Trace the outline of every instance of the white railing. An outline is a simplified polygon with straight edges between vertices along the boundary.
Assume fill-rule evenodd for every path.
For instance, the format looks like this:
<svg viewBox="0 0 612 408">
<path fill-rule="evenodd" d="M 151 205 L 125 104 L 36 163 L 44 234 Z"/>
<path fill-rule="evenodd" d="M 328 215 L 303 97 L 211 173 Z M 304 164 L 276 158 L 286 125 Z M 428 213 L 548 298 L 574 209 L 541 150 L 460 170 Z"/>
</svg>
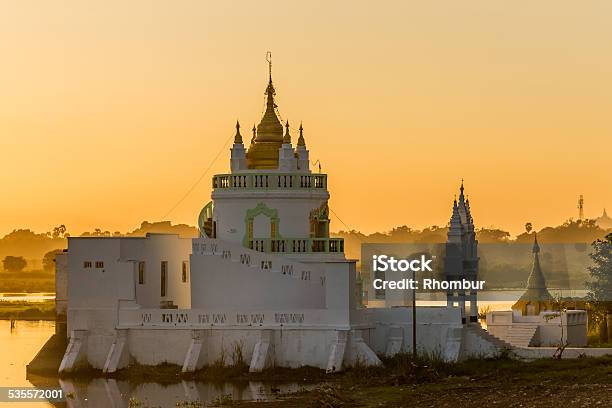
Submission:
<svg viewBox="0 0 612 408">
<path fill-rule="evenodd" d="M 290 261 L 279 256 L 245 248 L 237 244 L 233 244 L 215 239 L 201 238 L 192 240 L 192 256 L 204 255 L 205 256 L 218 256 L 227 261 L 233 261 L 260 271 L 268 273 L 275 273 L 284 278 L 292 278 L 309 284 L 313 284 L 321 287 L 325 287 L 326 280 L 324 272 L 314 265 Z"/>
<path fill-rule="evenodd" d="M 327 189 L 327 174 L 291 174 L 259 173 L 250 173 L 248 174 L 219 174 L 212 177 L 212 189 L 236 189 L 240 190 L 245 189 Z"/>
<path fill-rule="evenodd" d="M 193 328 L 230 327 L 257 327 L 264 326 L 268 327 L 301 326 L 323 326 L 341 324 L 348 315 L 335 310 L 330 311 L 323 309 L 277 310 L 266 311 L 254 310 L 242 310 L 238 311 L 224 310 L 180 309 L 130 309 L 128 310 L 119 310 L 119 327 L 162 327 L 171 328 L 180 327 Z"/>
</svg>

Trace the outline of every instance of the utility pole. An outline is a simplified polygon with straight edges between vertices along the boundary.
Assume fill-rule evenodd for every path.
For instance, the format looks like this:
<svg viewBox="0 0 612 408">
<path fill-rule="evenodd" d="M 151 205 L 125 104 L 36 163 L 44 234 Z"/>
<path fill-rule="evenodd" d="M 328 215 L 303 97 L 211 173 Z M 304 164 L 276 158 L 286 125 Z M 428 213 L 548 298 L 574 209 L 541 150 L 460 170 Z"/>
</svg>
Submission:
<svg viewBox="0 0 612 408">
<path fill-rule="evenodd" d="M 413 268 L 413 279 L 412 302 L 412 351 L 413 359 L 416 359 L 417 355 L 416 324 L 416 272 Z"/>
</svg>

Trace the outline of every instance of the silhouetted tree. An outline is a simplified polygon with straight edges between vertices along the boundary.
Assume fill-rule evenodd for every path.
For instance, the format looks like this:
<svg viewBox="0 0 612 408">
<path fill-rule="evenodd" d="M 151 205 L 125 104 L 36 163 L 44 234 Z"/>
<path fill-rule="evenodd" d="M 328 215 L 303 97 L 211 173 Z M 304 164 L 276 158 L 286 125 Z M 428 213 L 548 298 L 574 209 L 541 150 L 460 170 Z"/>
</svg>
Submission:
<svg viewBox="0 0 612 408">
<path fill-rule="evenodd" d="M 10 256 L 6 256 L 3 261 L 3 266 L 4 270 L 11 272 L 19 272 L 23 270 L 27 265 L 26 259 L 22 257 Z"/>
<path fill-rule="evenodd" d="M 593 251 L 590 256 L 593 261 L 593 265 L 588 267 L 592 280 L 586 284 L 589 290 L 588 296 L 601 312 L 600 340 L 604 341 L 608 341 L 608 334 L 607 321 L 612 313 L 612 233 L 607 235 L 604 239 L 599 239 L 592 243 Z"/>
<path fill-rule="evenodd" d="M 527 222 L 525 225 L 525 229 L 528 235 L 532 230 L 533 228 L 533 226 L 531 222 Z"/>
<path fill-rule="evenodd" d="M 510 233 L 499 229 L 492 228 L 488 229 L 483 227 L 476 232 L 476 237 L 480 243 L 505 243 L 509 241 L 510 237 Z"/>
<path fill-rule="evenodd" d="M 44 256 L 42 262 L 43 270 L 50 272 L 54 270 L 55 266 L 55 255 L 62 252 L 61 248 L 47 252 Z"/>
<path fill-rule="evenodd" d="M 65 225 L 62 224 L 62 225 L 54 227 L 51 235 L 52 235 L 53 238 L 61 238 L 65 236 L 67 230 Z"/>
</svg>

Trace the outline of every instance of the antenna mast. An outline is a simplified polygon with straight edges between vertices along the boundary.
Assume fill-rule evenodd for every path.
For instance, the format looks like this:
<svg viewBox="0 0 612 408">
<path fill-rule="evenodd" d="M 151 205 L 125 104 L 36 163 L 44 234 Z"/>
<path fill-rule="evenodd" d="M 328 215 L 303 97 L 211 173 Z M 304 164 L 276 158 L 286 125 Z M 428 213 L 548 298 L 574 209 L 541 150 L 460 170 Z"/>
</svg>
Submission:
<svg viewBox="0 0 612 408">
<path fill-rule="evenodd" d="M 580 195 L 579 198 L 577 207 L 579 211 L 579 220 L 581 220 L 581 222 L 584 218 L 584 200 L 583 195 Z"/>
</svg>

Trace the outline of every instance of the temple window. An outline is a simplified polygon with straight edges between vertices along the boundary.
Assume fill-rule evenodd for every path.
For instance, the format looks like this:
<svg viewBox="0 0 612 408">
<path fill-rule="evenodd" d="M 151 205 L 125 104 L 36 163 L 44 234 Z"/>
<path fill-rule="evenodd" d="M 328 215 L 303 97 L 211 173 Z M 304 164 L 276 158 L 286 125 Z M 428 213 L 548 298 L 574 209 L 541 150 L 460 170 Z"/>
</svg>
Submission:
<svg viewBox="0 0 612 408">
<path fill-rule="evenodd" d="M 167 292 L 167 280 L 168 262 L 166 261 L 161 261 L 161 274 L 160 278 L 161 282 L 161 288 L 160 295 L 161 297 L 165 297 Z"/>
<path fill-rule="evenodd" d="M 138 261 L 138 283 L 142 285 L 143 284 L 145 283 L 145 263 L 144 261 L 140 261 L 139 263 Z"/>
<path fill-rule="evenodd" d="M 187 283 L 188 281 L 188 263 L 187 261 L 183 261 L 182 264 L 182 281 L 183 283 Z"/>
</svg>

